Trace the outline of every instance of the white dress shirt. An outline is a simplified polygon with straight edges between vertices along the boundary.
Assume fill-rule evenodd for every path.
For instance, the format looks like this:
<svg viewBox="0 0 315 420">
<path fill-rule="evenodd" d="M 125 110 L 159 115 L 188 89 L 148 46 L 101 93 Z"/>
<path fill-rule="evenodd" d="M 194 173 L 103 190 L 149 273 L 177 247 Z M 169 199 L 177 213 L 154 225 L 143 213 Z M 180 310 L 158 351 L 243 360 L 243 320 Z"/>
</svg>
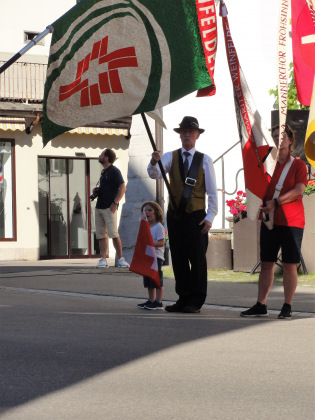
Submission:
<svg viewBox="0 0 315 420">
<path fill-rule="evenodd" d="M 212 223 L 214 219 L 218 212 L 218 208 L 217 191 L 215 173 L 212 160 L 208 155 L 204 154 L 203 163 L 203 168 L 205 177 L 205 181 L 206 193 L 208 197 L 208 201 L 207 212 L 205 219 Z M 153 179 L 158 179 L 163 178 L 158 163 L 154 167 L 150 162 L 147 169 L 149 177 Z M 171 168 L 173 152 L 167 152 L 162 156 L 161 161 L 162 164 L 166 173 L 169 173 Z M 193 148 L 188 151 L 192 155 L 188 157 L 189 169 L 192 162 L 193 157 L 196 150 L 197 149 Z M 181 148 L 181 152 L 184 163 L 185 157 L 183 152 L 187 151 L 183 148 Z"/>
</svg>

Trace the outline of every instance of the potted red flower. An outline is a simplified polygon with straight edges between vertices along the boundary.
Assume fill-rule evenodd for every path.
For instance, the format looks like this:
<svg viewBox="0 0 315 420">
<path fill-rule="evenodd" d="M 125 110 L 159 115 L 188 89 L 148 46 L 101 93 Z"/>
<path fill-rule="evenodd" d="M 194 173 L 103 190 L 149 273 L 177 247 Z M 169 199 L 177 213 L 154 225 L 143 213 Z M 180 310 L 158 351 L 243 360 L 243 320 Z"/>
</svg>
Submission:
<svg viewBox="0 0 315 420">
<path fill-rule="evenodd" d="M 246 194 L 246 192 L 243 192 L 242 190 L 238 191 L 236 196 L 235 198 L 230 200 L 226 200 L 226 204 L 229 208 L 229 211 L 232 215 L 235 223 L 242 219 L 246 218 L 247 216 Z"/>
</svg>

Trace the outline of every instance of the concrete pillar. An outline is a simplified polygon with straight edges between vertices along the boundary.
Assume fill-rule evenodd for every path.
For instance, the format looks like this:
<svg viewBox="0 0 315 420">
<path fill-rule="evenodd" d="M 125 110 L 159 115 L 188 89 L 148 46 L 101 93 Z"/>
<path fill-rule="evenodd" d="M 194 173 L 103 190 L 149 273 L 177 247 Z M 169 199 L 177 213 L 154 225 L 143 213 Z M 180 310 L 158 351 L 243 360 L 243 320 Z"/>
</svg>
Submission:
<svg viewBox="0 0 315 420">
<path fill-rule="evenodd" d="M 121 238 L 123 249 L 123 254 L 126 260 L 130 263 L 132 258 L 137 237 L 141 215 L 140 210 L 142 203 L 149 200 L 156 201 L 156 181 L 150 179 L 147 173 L 147 167 L 153 150 L 142 119 L 141 115 L 132 116 L 131 135 L 129 153 L 129 160 L 127 178 L 127 189 L 125 197 L 125 202 L 122 209 L 119 227 L 119 233 Z M 146 118 L 148 122 L 154 139 L 155 137 L 155 121 L 149 117 Z"/>
</svg>

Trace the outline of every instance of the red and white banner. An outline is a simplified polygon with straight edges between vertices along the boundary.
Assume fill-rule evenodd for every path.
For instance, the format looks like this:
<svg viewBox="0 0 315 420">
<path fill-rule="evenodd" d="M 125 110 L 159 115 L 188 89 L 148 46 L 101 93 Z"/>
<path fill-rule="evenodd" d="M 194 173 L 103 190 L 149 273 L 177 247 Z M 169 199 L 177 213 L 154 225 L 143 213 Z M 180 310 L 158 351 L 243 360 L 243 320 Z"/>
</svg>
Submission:
<svg viewBox="0 0 315 420">
<path fill-rule="evenodd" d="M 157 259 L 155 249 L 148 221 L 143 214 L 142 216 L 137 239 L 134 252 L 133 258 L 131 262 L 129 270 L 138 274 L 149 277 L 156 283 L 157 287 L 160 287 L 160 279 L 159 277 Z"/>
<path fill-rule="evenodd" d="M 300 103 L 304 105 L 309 106 L 311 102 L 313 84 L 314 80 L 315 64 L 315 14 L 314 10 L 315 4 L 314 0 L 291 0 L 292 39 L 293 53 L 293 60 L 294 74 L 297 90 L 297 96 Z"/>
<path fill-rule="evenodd" d="M 280 8 L 278 30 L 278 47 L 277 51 L 278 73 L 278 87 L 279 109 L 279 145 L 284 134 L 287 115 L 288 82 L 288 66 L 287 47 L 289 39 L 289 8 L 290 0 L 280 0 Z"/>
<path fill-rule="evenodd" d="M 268 130 L 263 125 L 258 111 L 253 101 L 252 97 L 240 66 L 236 50 L 232 39 L 227 16 L 226 6 L 221 4 L 220 7 L 220 15 L 222 19 L 228 63 L 234 90 L 235 107 L 240 140 L 241 140 L 246 192 L 247 208 L 248 217 L 254 221 L 257 217 L 260 206 L 275 166 L 276 148 Z"/>
</svg>

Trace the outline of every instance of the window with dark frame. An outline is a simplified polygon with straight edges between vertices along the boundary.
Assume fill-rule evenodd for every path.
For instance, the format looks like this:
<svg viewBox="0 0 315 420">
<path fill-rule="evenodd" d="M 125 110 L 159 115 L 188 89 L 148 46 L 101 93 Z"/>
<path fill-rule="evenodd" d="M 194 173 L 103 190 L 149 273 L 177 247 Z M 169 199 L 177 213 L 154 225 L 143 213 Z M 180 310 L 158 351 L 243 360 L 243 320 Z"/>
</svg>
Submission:
<svg viewBox="0 0 315 420">
<path fill-rule="evenodd" d="M 24 43 L 27 44 L 34 39 L 34 38 L 40 34 L 39 32 L 25 31 L 24 32 Z M 43 38 L 35 45 L 40 45 L 44 46 L 45 44 L 44 38 Z"/>
</svg>

